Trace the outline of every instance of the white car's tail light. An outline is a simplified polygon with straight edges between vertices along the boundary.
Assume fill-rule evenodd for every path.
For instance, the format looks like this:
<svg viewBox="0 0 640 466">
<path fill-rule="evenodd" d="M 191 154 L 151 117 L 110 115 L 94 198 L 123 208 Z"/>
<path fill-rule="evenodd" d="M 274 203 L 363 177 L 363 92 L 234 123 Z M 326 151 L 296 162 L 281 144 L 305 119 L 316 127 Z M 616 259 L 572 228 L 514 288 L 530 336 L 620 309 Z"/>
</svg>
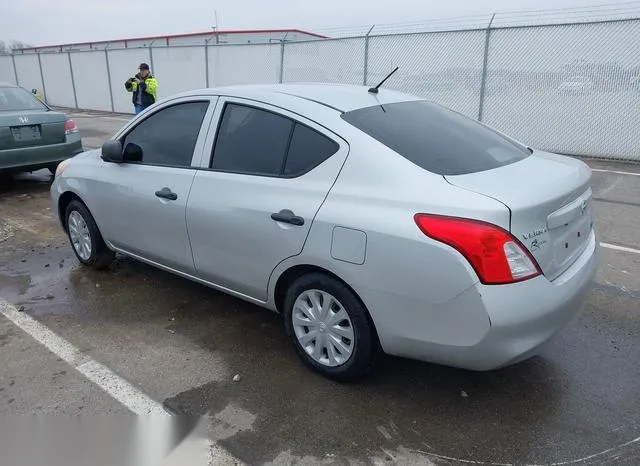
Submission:
<svg viewBox="0 0 640 466">
<path fill-rule="evenodd" d="M 414 218 L 417 225 L 423 233 L 433 239 L 453 247 L 464 256 L 475 270 L 482 283 L 487 284 L 508 284 L 526 280 L 540 275 L 541 271 L 535 260 L 518 240 L 508 232 L 498 226 L 488 223 L 470 219 L 424 214 L 416 214 Z"/>
<path fill-rule="evenodd" d="M 519 245 L 512 241 L 505 243 L 503 247 L 512 276 L 514 280 L 518 280 L 530 278 L 539 274 L 537 267 L 527 252 Z"/>
</svg>

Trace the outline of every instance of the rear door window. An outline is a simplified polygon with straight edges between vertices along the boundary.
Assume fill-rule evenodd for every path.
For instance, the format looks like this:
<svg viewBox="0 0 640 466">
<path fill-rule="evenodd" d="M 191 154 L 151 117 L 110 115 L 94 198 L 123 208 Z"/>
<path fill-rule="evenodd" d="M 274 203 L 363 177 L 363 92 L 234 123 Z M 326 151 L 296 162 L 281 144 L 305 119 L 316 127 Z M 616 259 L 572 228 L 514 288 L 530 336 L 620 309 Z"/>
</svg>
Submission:
<svg viewBox="0 0 640 466">
<path fill-rule="evenodd" d="M 341 118 L 351 124 L 425 170 L 442 175 L 459 175 L 490 170 L 522 160 L 531 155 L 528 149 L 473 120 L 460 114 L 428 101 L 411 101 L 368 107 L 344 113 Z"/>
<path fill-rule="evenodd" d="M 285 158 L 294 121 L 271 112 L 247 106 L 232 104 L 227 104 L 218 133 L 211 168 L 223 171 L 248 174 L 275 176 L 280 175 Z"/>
<path fill-rule="evenodd" d="M 308 127 L 285 116 L 264 109 L 232 103 L 225 106 L 218 132 L 211 164 L 212 169 L 227 172 L 265 176 L 292 177 L 301 176 L 319 165 L 338 151 L 339 145 L 331 139 Z"/>
</svg>

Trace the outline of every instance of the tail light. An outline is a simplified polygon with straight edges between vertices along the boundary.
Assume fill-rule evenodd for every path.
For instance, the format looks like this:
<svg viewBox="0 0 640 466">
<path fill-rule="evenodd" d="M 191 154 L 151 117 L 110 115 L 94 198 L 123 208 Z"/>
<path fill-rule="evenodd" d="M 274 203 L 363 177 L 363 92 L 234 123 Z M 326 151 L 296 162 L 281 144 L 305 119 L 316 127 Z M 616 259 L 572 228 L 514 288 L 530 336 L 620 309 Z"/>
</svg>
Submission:
<svg viewBox="0 0 640 466">
<path fill-rule="evenodd" d="M 77 133 L 78 129 L 76 123 L 71 119 L 67 119 L 65 123 L 65 134 L 67 135 L 73 133 Z"/>
<path fill-rule="evenodd" d="M 513 283 L 523 281 L 541 275 L 541 271 L 535 260 L 520 242 L 508 232 L 495 225 L 475 220 L 444 216 L 421 214 L 416 214 L 414 218 L 417 225 L 424 234 L 435 240 L 451 246 L 465 257 L 477 273 L 482 283 L 491 285 Z"/>
</svg>

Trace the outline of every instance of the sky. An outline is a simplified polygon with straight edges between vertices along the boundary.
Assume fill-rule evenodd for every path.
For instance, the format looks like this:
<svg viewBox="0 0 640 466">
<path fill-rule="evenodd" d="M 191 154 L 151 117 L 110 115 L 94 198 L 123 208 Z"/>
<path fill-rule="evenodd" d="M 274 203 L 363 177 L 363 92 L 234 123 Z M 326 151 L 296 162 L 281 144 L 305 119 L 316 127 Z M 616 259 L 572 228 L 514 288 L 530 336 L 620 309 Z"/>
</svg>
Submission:
<svg viewBox="0 0 640 466">
<path fill-rule="evenodd" d="M 621 0 L 322 0 L 150 0 L 143 1 L 127 0 L 27 0 L 14 1 L 2 0 L 0 7 L 0 40 L 18 40 L 37 46 L 116 39 L 145 36 L 210 31 L 215 22 L 214 13 L 217 9 L 218 29 L 245 29 L 294 28 L 314 31 L 345 27 L 439 19 L 475 15 L 489 15 L 493 12 L 520 10 L 539 10 L 547 8 L 570 8 L 603 5 L 625 8 L 634 3 L 640 10 L 640 3 Z"/>
</svg>

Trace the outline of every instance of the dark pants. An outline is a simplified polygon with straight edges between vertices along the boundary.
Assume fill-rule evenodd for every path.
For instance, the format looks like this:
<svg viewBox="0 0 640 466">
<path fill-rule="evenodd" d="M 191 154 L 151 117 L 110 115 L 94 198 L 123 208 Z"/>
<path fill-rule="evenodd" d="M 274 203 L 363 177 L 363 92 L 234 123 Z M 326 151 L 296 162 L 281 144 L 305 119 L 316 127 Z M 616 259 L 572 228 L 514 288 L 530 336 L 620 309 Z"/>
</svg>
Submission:
<svg viewBox="0 0 640 466">
<path fill-rule="evenodd" d="M 146 107 L 142 106 L 144 105 L 134 104 L 135 112 L 136 115 L 142 112 Z"/>
</svg>

